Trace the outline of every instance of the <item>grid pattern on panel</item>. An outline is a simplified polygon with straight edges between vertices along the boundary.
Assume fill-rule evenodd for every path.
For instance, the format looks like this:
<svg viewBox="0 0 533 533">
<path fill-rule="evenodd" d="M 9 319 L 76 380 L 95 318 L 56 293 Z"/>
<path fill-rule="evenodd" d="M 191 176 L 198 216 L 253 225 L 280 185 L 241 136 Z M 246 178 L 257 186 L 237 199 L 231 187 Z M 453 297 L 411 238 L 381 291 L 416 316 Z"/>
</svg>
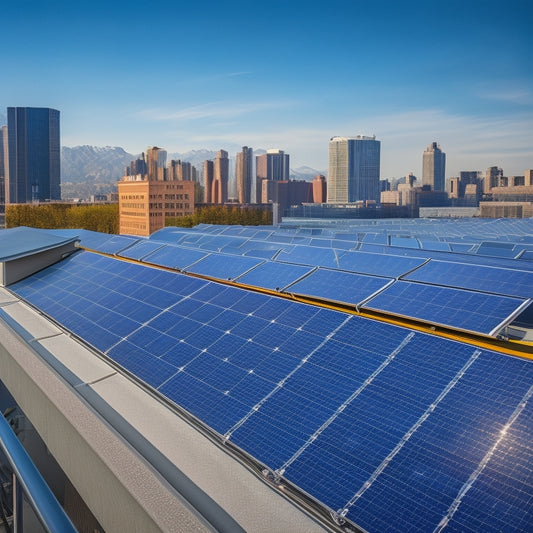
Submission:
<svg viewBox="0 0 533 533">
<path fill-rule="evenodd" d="M 355 305 L 372 295 L 387 285 L 390 281 L 389 279 L 333 270 L 319 268 L 319 269 L 307 276 L 302 280 L 290 286 L 286 290 L 291 293 L 310 296 Z"/>
<path fill-rule="evenodd" d="M 187 248 L 179 246 L 167 245 L 144 257 L 143 261 L 158 265 L 183 270 L 188 266 L 198 261 L 207 256 L 207 252 Z"/>
<path fill-rule="evenodd" d="M 276 261 L 289 263 L 336 268 L 338 268 L 338 263 L 337 256 L 334 250 L 330 248 L 315 248 L 311 246 L 297 246 L 289 252 L 283 251 L 276 257 Z"/>
<path fill-rule="evenodd" d="M 434 284 L 492 292 L 509 296 L 533 297 L 533 272 L 521 270 L 515 270 L 469 264 L 438 261 L 432 260 L 404 277 L 405 279 Z"/>
<path fill-rule="evenodd" d="M 141 240 L 128 248 L 118 253 L 119 256 L 137 260 L 141 260 L 147 255 L 165 246 L 163 243 L 158 242 L 154 242 L 147 240 Z"/>
<path fill-rule="evenodd" d="M 510 316 L 524 303 L 524 299 L 496 295 L 437 286 L 427 285 L 411 282 L 397 281 L 366 303 L 365 308 L 378 310 L 415 318 L 436 324 L 444 325 L 481 333 L 489 334 Z"/>
<path fill-rule="evenodd" d="M 313 267 L 272 262 L 265 262 L 237 279 L 238 282 L 244 284 L 257 287 L 274 290 L 280 290 L 312 271 Z"/>
<path fill-rule="evenodd" d="M 264 262 L 260 259 L 240 256 L 233 256 L 221 254 L 213 254 L 206 257 L 188 268 L 187 269 L 188 272 L 204 275 L 223 280 L 231 280 L 236 278 Z"/>
<path fill-rule="evenodd" d="M 319 502 L 368 530 L 434 530 L 444 521 L 456 529 L 490 523 L 492 528 L 523 530 L 532 515 L 523 509 L 532 498 L 531 479 L 533 452 L 531 444 L 533 362 L 509 357 L 390 325 L 156 269 L 81 252 L 10 287 L 171 400 Z M 506 509 L 493 522 L 495 509 Z"/>
<path fill-rule="evenodd" d="M 395 278 L 400 276 L 419 266 L 424 263 L 424 259 L 387 255 L 359 252 L 353 252 L 349 251 L 339 256 L 339 267 L 344 270 L 360 273 L 383 276 L 391 278 Z"/>
<path fill-rule="evenodd" d="M 123 236 L 115 235 L 103 241 L 99 242 L 94 242 L 94 246 L 91 248 L 102 253 L 112 254 L 116 254 L 121 251 L 127 248 L 135 243 L 139 240 L 138 238 Z"/>
</svg>

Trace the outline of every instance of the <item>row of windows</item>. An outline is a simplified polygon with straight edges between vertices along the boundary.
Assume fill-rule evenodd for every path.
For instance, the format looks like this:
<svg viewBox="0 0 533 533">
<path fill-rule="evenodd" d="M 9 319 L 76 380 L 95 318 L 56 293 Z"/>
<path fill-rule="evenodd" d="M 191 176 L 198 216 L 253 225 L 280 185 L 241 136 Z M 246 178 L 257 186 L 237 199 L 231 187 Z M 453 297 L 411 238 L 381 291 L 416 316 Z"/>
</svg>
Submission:
<svg viewBox="0 0 533 533">
<path fill-rule="evenodd" d="M 182 200 L 184 199 L 188 199 L 189 195 L 187 194 L 165 194 L 165 200 L 173 200 L 178 199 Z"/>
<path fill-rule="evenodd" d="M 122 204 L 122 208 L 136 208 L 143 209 L 145 208 L 145 204 L 143 203 L 139 203 L 123 202 Z"/>
<path fill-rule="evenodd" d="M 166 187 L 166 189 L 172 189 L 183 190 L 183 185 L 181 184 L 167 184 Z"/>
<path fill-rule="evenodd" d="M 165 203 L 165 209 L 183 209 L 185 206 L 185 210 L 189 208 L 189 204 L 187 203 Z"/>
<path fill-rule="evenodd" d="M 143 200 L 144 198 L 144 194 L 136 195 L 129 195 L 123 194 L 119 197 L 123 200 Z"/>
<path fill-rule="evenodd" d="M 146 216 L 146 212 L 142 211 L 140 212 L 130 211 L 122 211 L 121 214 L 123 216 L 143 217 L 145 217 Z"/>
<path fill-rule="evenodd" d="M 126 227 L 138 229 L 146 230 L 146 224 L 141 223 L 132 221 L 123 221 L 125 222 L 121 222 L 121 226 L 125 228 Z"/>
</svg>

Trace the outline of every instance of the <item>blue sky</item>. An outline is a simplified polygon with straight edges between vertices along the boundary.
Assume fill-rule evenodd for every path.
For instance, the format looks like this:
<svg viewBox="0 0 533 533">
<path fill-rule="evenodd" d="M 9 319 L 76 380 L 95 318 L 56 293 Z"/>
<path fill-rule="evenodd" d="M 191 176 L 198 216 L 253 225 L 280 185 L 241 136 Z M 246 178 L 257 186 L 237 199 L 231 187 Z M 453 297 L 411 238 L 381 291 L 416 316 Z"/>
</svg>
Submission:
<svg viewBox="0 0 533 533">
<path fill-rule="evenodd" d="M 83 144 L 120 146 L 134 154 L 153 144 L 174 153 L 203 148 L 236 151 L 242 146 L 283 149 L 291 155 L 291 167 L 304 165 L 327 170 L 328 139 L 334 135 L 375 134 L 381 141 L 381 177 L 402 176 L 411 171 L 420 177 L 422 153 L 428 144 L 437 140 L 447 155 L 447 177 L 455 175 L 461 170 L 484 170 L 489 166 L 500 165 L 509 176 L 533 167 L 533 3 L 524 0 L 396 1 L 327 0 L 250 2 L 233 1 L 85 2 L 5 0 L 1 2 L 0 113 L 8 106 L 47 106 L 61 110 L 62 145 L 71 146 Z"/>
</svg>

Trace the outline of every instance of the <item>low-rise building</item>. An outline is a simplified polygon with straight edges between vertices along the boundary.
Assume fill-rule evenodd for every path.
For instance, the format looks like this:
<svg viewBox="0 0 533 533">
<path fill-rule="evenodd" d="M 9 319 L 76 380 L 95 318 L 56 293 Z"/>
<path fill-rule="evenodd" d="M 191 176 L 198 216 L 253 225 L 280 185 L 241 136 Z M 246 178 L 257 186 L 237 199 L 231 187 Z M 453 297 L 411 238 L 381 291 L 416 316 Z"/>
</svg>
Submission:
<svg viewBox="0 0 533 533">
<path fill-rule="evenodd" d="M 166 218 L 189 215 L 194 213 L 194 202 L 195 182 L 182 180 L 166 181 L 148 180 L 145 176 L 140 175 L 136 176 L 126 176 L 118 184 L 120 228 L 120 234 L 147 236 L 164 227 Z"/>
</svg>

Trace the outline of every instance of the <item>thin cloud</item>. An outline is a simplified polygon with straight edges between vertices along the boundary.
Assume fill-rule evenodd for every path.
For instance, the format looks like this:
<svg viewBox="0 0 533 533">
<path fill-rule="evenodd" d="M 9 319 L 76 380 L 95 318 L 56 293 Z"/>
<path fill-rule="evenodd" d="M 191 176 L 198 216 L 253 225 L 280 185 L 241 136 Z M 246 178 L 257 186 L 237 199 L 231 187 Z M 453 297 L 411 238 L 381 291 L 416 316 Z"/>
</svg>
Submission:
<svg viewBox="0 0 533 533">
<path fill-rule="evenodd" d="M 525 89 L 511 89 L 507 90 L 482 93 L 480 96 L 485 99 L 512 103 L 524 105 L 529 105 L 533 104 L 533 92 Z"/>
<path fill-rule="evenodd" d="M 213 103 L 191 106 L 177 110 L 173 109 L 153 108 L 140 111 L 136 114 L 143 118 L 156 121 L 177 120 L 194 120 L 214 118 L 229 118 L 262 111 L 283 108 L 290 104 L 286 102 L 265 102 L 235 103 L 213 102 Z"/>
</svg>

